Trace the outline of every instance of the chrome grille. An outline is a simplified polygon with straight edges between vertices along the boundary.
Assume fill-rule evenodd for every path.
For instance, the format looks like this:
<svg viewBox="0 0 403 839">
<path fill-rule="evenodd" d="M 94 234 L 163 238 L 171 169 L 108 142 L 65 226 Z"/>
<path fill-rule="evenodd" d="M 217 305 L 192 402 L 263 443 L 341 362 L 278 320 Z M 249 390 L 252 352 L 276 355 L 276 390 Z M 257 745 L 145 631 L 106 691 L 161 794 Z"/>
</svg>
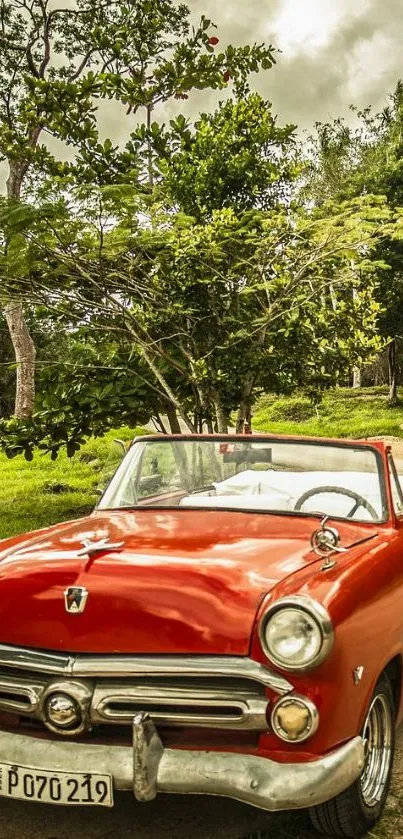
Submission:
<svg viewBox="0 0 403 839">
<path fill-rule="evenodd" d="M 216 728 L 255 729 L 264 731 L 267 727 L 267 720 L 266 716 L 268 701 L 263 687 L 251 683 L 241 684 L 235 680 L 218 678 L 207 683 L 200 679 L 184 682 L 179 678 L 164 681 L 148 679 L 140 683 L 97 682 L 93 696 L 91 717 L 94 723 L 112 722 L 116 724 L 127 724 L 140 711 L 146 711 L 157 724 L 180 726 L 200 726 Z"/>
<path fill-rule="evenodd" d="M 128 656 L 65 656 L 37 651 L 18 651 L 13 655 L 13 648 L 0 646 L 0 711 L 10 712 L 45 723 L 44 704 L 53 690 L 78 691 L 83 690 L 89 698 L 86 729 L 104 725 L 130 726 L 135 715 L 140 711 L 146 711 L 157 725 L 169 727 L 194 727 L 255 731 L 268 730 L 267 713 L 269 701 L 266 695 L 266 686 L 276 686 L 281 693 L 287 692 L 288 682 L 252 660 L 232 657 Z M 31 660 L 34 667 L 28 668 Z"/>
<path fill-rule="evenodd" d="M 18 677 L 9 677 L 0 671 L 0 708 L 1 710 L 30 715 L 34 713 L 39 706 L 41 696 L 44 690 L 45 682 L 41 682 L 36 679 L 31 680 Z"/>
</svg>

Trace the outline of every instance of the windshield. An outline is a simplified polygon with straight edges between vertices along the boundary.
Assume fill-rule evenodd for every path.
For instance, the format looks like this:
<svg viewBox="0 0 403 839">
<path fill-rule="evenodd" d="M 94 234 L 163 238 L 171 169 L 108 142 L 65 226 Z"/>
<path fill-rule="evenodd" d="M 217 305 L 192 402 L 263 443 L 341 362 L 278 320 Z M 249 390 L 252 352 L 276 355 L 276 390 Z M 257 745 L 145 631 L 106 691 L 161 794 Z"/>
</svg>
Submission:
<svg viewBox="0 0 403 839">
<path fill-rule="evenodd" d="M 290 513 L 317 513 L 358 521 L 384 521 L 386 508 L 377 455 L 373 449 L 332 444 L 257 439 L 247 436 L 245 440 L 212 438 L 180 439 L 176 438 L 152 439 L 136 443 L 125 458 L 99 504 L 100 509 L 144 507 L 218 508 Z"/>
</svg>

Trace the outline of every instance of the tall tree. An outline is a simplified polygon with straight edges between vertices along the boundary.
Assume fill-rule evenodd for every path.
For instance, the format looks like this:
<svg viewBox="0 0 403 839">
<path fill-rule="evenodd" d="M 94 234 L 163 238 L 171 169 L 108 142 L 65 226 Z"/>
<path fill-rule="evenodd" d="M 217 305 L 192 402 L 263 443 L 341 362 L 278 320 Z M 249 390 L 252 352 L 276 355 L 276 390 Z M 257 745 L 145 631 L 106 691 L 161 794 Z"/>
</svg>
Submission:
<svg viewBox="0 0 403 839">
<path fill-rule="evenodd" d="M 403 83 L 399 81 L 385 108 L 379 113 L 373 113 L 370 107 L 361 112 L 353 108 L 358 119 L 357 127 L 353 129 L 342 120 L 338 119 L 331 124 L 317 125 L 317 133 L 311 148 L 311 164 L 305 195 L 320 208 L 329 198 L 336 202 L 368 194 L 384 196 L 391 211 L 398 211 L 403 205 L 403 171 L 402 166 L 403 144 Z M 378 327 L 388 354 L 389 380 L 389 401 L 392 406 L 397 400 L 397 339 L 403 335 L 403 249 L 400 233 L 395 230 L 395 234 L 381 238 L 376 253 L 378 269 L 375 293 L 381 307 L 378 322 Z"/>
<path fill-rule="evenodd" d="M 145 224 L 139 214 L 138 195 L 121 187 L 102 189 L 97 209 L 93 194 L 80 219 L 77 201 L 69 208 L 52 204 L 35 209 L 26 206 L 25 276 L 15 274 L 15 281 L 29 296 L 79 324 L 87 323 L 89 329 L 121 334 L 140 362 L 132 382 L 141 374 L 161 402 L 171 403 L 191 432 L 199 429 L 205 421 L 211 429 L 226 430 L 231 412 L 238 410 L 238 430 L 244 429 L 256 387 L 274 387 L 280 391 L 299 383 L 315 390 L 336 378 L 338 371 L 377 348 L 375 329 L 378 308 L 373 299 L 374 266 L 369 255 L 389 218 L 382 202 L 369 199 L 349 203 L 327 217 L 304 217 L 283 206 L 269 211 L 254 209 L 238 215 L 229 208 L 213 211 L 211 220 L 198 222 L 180 213 L 155 208 L 152 225 Z M 114 394 L 110 391 L 105 397 L 105 426 L 114 414 Z M 0 215 L 0 225 L 12 225 L 7 207 Z M 350 268 L 353 255 L 358 270 Z"/>
<path fill-rule="evenodd" d="M 187 98 L 192 88 L 225 88 L 230 75 L 239 86 L 250 71 L 273 65 L 272 47 L 256 46 L 214 52 L 218 39 L 211 35 L 211 22 L 203 17 L 198 28 L 190 28 L 188 7 L 169 0 L 77 0 L 72 8 L 54 7 L 50 0 L 0 0 L 0 158 L 8 163 L 7 197 L 13 202 L 20 201 L 29 172 L 62 174 L 67 168 L 55 160 L 41 140 L 42 135 L 55 137 L 76 149 L 81 157 L 81 171 L 88 165 L 92 178 L 98 165 L 97 179 L 113 166 L 110 141 L 99 144 L 96 126 L 96 100 L 100 98 L 114 99 L 124 104 L 129 114 L 145 109 L 147 126 L 151 131 L 151 114 L 157 104 L 171 97 Z M 35 396 L 35 347 L 24 314 L 24 301 L 13 292 L 8 281 L 8 295 L 2 294 L 3 307 L 15 353 L 17 372 L 15 411 L 17 418 L 32 414 Z M 19 245 L 9 240 L 5 245 L 11 251 Z"/>
</svg>

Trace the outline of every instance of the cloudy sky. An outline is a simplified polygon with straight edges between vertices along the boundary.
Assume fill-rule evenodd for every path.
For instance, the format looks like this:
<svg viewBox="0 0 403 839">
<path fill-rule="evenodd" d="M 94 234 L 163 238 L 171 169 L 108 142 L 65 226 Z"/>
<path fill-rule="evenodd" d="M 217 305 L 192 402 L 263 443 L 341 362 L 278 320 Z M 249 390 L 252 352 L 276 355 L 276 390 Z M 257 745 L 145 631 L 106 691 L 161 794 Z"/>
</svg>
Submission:
<svg viewBox="0 0 403 839">
<path fill-rule="evenodd" d="M 281 50 L 276 67 L 255 77 L 252 86 L 272 102 L 280 121 L 297 123 L 301 129 L 309 129 L 317 121 L 327 121 L 342 115 L 352 122 L 354 117 L 349 110 L 349 105 L 382 107 L 399 78 L 403 76 L 403 0 L 185 0 L 196 23 L 202 13 L 216 23 L 220 46 L 262 42 L 270 43 Z M 165 122 L 180 110 L 193 118 L 202 110 L 214 109 L 221 95 L 211 92 L 193 92 L 188 103 L 171 101 L 154 114 L 157 119 Z M 112 113 L 108 103 L 101 105 L 100 129 L 103 135 L 122 141 L 134 127 L 116 104 Z"/>
<path fill-rule="evenodd" d="M 348 104 L 381 106 L 398 79 L 403 75 L 403 0 L 188 0 L 188 5 L 195 17 L 203 13 L 216 22 L 222 45 L 229 42 L 236 44 L 266 41 L 283 50 L 275 69 L 263 74 L 256 86 L 273 104 L 282 121 L 293 121 L 306 128 L 317 120 L 326 120 L 342 114 L 349 116 Z"/>
<path fill-rule="evenodd" d="M 349 105 L 382 107 L 399 78 L 403 77 L 403 0 L 176 0 L 187 3 L 195 23 L 204 15 L 216 23 L 221 48 L 230 43 L 237 45 L 256 42 L 270 44 L 281 50 L 276 67 L 253 78 L 252 86 L 272 103 L 281 123 L 293 122 L 303 129 L 310 129 L 316 121 L 327 121 L 343 115 L 353 123 L 354 117 L 349 110 Z M 103 101 L 99 107 L 99 126 L 101 135 L 119 143 L 126 141 L 139 118 L 126 116 L 126 108 Z M 213 110 L 224 93 L 194 91 L 187 103 L 173 100 L 155 112 L 155 118 L 164 123 L 181 111 L 194 119 L 202 110 Z M 52 151 L 63 158 L 72 156 L 73 151 L 53 139 L 47 142 Z M 0 192 L 3 185 L 5 168 L 0 166 Z M 64 0 L 63 5 L 74 5 L 74 0 Z"/>
</svg>

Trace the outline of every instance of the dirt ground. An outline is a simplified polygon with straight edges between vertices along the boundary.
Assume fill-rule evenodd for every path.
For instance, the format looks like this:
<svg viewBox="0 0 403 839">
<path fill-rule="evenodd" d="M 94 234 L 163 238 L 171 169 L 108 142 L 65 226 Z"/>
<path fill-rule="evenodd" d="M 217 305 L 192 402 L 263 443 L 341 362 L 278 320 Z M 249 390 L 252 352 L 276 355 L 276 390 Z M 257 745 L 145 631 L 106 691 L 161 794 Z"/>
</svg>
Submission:
<svg viewBox="0 0 403 839">
<path fill-rule="evenodd" d="M 261 811 L 225 799 L 191 796 L 175 796 L 161 795 L 153 804 L 141 805 L 135 803 L 130 794 L 121 794 L 117 797 L 115 809 L 109 811 L 87 808 L 78 809 L 11 802 L 3 800 L 0 805 L 0 836 L 4 839 L 84 839 L 166 839 L 247 839 L 276 839 L 292 836 L 287 830 L 291 824 L 295 824 L 295 815 L 290 818 L 283 815 L 272 817 Z M 316 835 L 311 831 L 298 834 L 293 826 L 293 839 L 297 839 L 298 835 L 312 839 Z M 296 824 L 307 825 L 306 819 L 299 817 Z"/>
</svg>

